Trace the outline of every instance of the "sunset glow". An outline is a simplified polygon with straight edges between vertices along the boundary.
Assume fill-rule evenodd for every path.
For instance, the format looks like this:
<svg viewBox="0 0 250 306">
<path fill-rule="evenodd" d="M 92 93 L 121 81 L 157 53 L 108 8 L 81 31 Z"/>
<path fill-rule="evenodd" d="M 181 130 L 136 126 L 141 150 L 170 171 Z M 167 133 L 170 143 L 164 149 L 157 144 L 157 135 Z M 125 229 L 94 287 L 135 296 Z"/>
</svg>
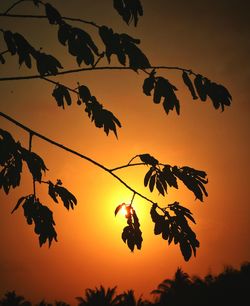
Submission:
<svg viewBox="0 0 250 306">
<path fill-rule="evenodd" d="M 249 138 L 249 22 L 250 2 L 234 0 L 212 1 L 189 1 L 143 0 L 144 14 L 139 20 L 137 27 L 126 24 L 112 6 L 112 1 L 74 0 L 70 1 L 48 0 L 63 15 L 95 22 L 99 26 L 106 25 L 119 33 L 126 33 L 141 41 L 139 46 L 149 58 L 152 65 L 159 66 L 184 67 L 226 86 L 234 98 L 232 104 L 223 111 L 214 108 L 210 98 L 205 101 L 193 99 L 183 82 L 181 71 L 177 69 L 158 69 L 157 74 L 169 80 L 176 88 L 175 92 L 180 102 L 180 115 L 171 110 L 167 115 L 161 103 L 153 103 L 153 96 L 144 95 L 142 87 L 147 74 L 142 71 L 109 69 L 48 76 L 52 80 L 77 90 L 79 84 L 87 86 L 103 107 L 115 114 L 121 123 L 121 128 L 117 128 L 117 139 L 112 130 L 107 137 L 103 128 L 96 127 L 84 106 L 77 102 L 77 94 L 73 92 L 71 104 L 60 108 L 52 94 L 56 86 L 40 78 L 0 82 L 1 102 L 0 110 L 41 134 L 79 153 L 75 155 L 32 135 L 32 150 L 42 157 L 48 170 L 42 178 L 46 183 L 40 184 L 36 181 L 36 195 L 53 213 L 58 240 L 49 247 L 47 243 L 40 248 L 37 236 L 34 232 L 34 224 L 28 225 L 22 206 L 11 214 L 19 198 L 33 193 L 33 180 L 25 163 L 21 175 L 22 179 L 19 188 L 11 189 L 8 195 L 0 189 L 0 239 L 1 243 L 0 262 L 0 296 L 8 290 L 14 290 L 36 302 L 44 298 L 49 301 L 64 300 L 74 306 L 76 296 L 83 296 L 85 289 L 102 285 L 106 288 L 117 286 L 119 293 L 133 288 L 137 297 L 152 299 L 151 291 L 165 279 L 171 278 L 178 267 L 190 274 L 203 276 L 208 273 L 217 273 L 227 265 L 239 266 L 250 259 L 249 235 L 250 229 L 249 196 L 250 151 Z M 191 210 L 196 223 L 190 223 L 200 243 L 196 256 L 188 261 L 184 260 L 178 244 L 168 244 L 161 234 L 155 235 L 150 209 L 155 201 L 162 208 L 176 201 Z M 151 165 L 142 164 L 137 155 L 149 153 L 162 163 L 180 167 L 189 166 L 206 172 L 208 177 L 207 196 L 201 201 L 178 179 L 178 188 L 169 187 L 164 197 L 156 188 L 151 192 L 144 179 Z M 50 24 L 46 19 L 10 18 L 0 16 L 0 29 L 21 33 L 39 50 L 57 57 L 65 70 L 87 67 L 83 61 L 80 67 L 76 60 L 58 40 L 58 25 Z M 143 240 L 140 251 L 136 246 L 132 253 L 121 237 L 127 219 L 130 202 L 138 217 Z M 17 55 L 5 54 L 6 64 L 0 64 L 0 77 L 37 75 L 36 64 L 32 58 L 32 69 L 19 65 Z M 59 179 L 77 199 L 74 209 L 66 209 L 61 199 L 57 203 L 48 195 L 48 181 L 55 183 Z M 0 128 L 9 131 L 28 151 L 31 135 L 0 116 Z M 104 52 L 105 48 L 98 34 L 99 28 L 88 23 L 69 21 L 72 26 L 77 26 L 90 33 L 100 52 Z M 25 14 L 44 15 L 44 8 L 35 6 L 33 1 L 25 1 L 13 10 L 13 14 Z M 114 53 L 109 64 L 106 57 L 101 57 L 97 66 L 121 66 Z M 0 12 L 4 12 L 15 0 L 0 1 Z M 80 153 L 101 164 L 103 168 L 80 157 Z M 5 51 L 6 47 L 0 31 L 0 52 Z M 125 203 L 115 216 L 116 206 Z M 136 166 L 128 163 L 135 156 L 134 162 Z M 114 174 L 128 185 L 122 184 Z"/>
</svg>

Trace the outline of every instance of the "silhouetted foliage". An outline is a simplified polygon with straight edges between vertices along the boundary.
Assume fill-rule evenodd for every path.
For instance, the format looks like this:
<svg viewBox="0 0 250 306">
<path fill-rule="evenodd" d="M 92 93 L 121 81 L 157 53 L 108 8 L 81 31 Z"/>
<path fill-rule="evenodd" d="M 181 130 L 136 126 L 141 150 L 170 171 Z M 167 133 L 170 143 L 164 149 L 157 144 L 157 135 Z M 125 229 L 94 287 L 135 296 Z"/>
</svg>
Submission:
<svg viewBox="0 0 250 306">
<path fill-rule="evenodd" d="M 16 294 L 15 291 L 10 291 L 5 294 L 5 295 L 0 301 L 0 306 L 31 306 L 31 303 L 29 301 L 25 301 L 25 298 Z"/>
<path fill-rule="evenodd" d="M 84 297 L 76 297 L 79 306 L 147 306 L 151 305 L 160 306 L 209 306 L 213 305 L 228 306 L 248 306 L 250 301 L 249 295 L 250 285 L 250 262 L 245 262 L 238 270 L 229 266 L 224 268 L 224 271 L 217 275 L 208 274 L 203 278 L 196 276 L 191 277 L 180 268 L 177 269 L 172 279 L 168 278 L 162 281 L 151 293 L 154 297 L 154 302 L 150 302 L 142 298 L 136 299 L 133 289 L 126 291 L 120 294 L 116 294 L 116 287 L 106 289 L 102 286 L 94 289 L 86 288 Z M 0 306 L 32 306 L 30 302 L 26 301 L 24 297 L 16 295 L 15 291 L 5 293 L 7 294 L 0 300 Z M 47 303 L 44 299 L 38 304 L 34 304 L 37 306 L 68 306 L 70 305 L 62 301 L 55 301 L 55 303 Z"/>
<path fill-rule="evenodd" d="M 125 22 L 126 22 L 129 26 L 130 22 L 134 21 L 134 26 L 137 26 L 139 16 L 143 16 L 143 8 L 140 2 L 140 0 L 113 0 L 113 6 L 122 17 Z"/>
<path fill-rule="evenodd" d="M 76 297 L 77 301 L 79 302 L 78 305 L 81 306 L 108 306 L 117 305 L 117 299 L 115 296 L 116 291 L 116 287 L 106 289 L 102 286 L 99 287 L 101 288 L 89 289 L 89 288 L 85 290 L 85 298 L 81 297 Z"/>
<path fill-rule="evenodd" d="M 0 188 L 3 188 L 6 194 L 8 194 L 11 187 L 14 188 L 20 185 L 22 166 L 23 161 L 27 163 L 28 168 L 32 176 L 34 184 L 36 182 L 48 184 L 49 188 L 48 193 L 56 203 L 58 203 L 57 196 L 60 197 L 65 207 L 69 210 L 70 206 L 72 210 L 77 203 L 75 196 L 64 187 L 60 186 L 63 184 L 59 179 L 55 185 L 51 181 L 46 182 L 42 181 L 42 175 L 47 169 L 43 160 L 40 156 L 35 153 L 28 150 L 21 146 L 20 142 L 16 142 L 10 133 L 1 129 L 0 130 Z M 39 199 L 36 197 L 34 189 L 34 194 L 23 196 L 19 199 L 12 211 L 12 214 L 14 212 L 22 205 L 27 223 L 30 225 L 34 223 L 34 231 L 39 237 L 39 243 L 41 247 L 47 240 L 50 246 L 53 240 L 57 241 L 57 234 L 54 227 L 55 223 L 53 217 L 52 211 L 46 206 L 40 203 Z"/>
<path fill-rule="evenodd" d="M 50 181 L 43 181 L 43 174 L 48 170 L 42 158 L 32 150 L 32 136 L 36 136 L 59 147 L 91 162 L 109 173 L 133 193 L 132 203 L 118 205 L 115 211 L 115 216 L 123 207 L 127 212 L 125 216 L 127 223 L 122 232 L 122 240 L 126 243 L 130 250 L 141 249 L 143 239 L 138 217 L 132 204 L 135 195 L 140 196 L 152 204 L 151 213 L 152 220 L 155 224 L 154 231 L 156 235 L 161 234 L 163 239 L 171 243 L 179 244 L 182 255 L 187 262 L 195 254 L 199 244 L 196 235 L 190 227 L 188 221 L 195 222 L 190 210 L 184 207 L 177 202 L 161 207 L 155 202 L 141 194 L 131 187 L 113 172 L 121 168 L 129 167 L 133 159 L 138 157 L 141 162 L 133 165 L 144 165 L 148 168 L 143 180 L 145 186 L 152 192 L 156 191 L 163 196 L 166 196 L 170 187 L 178 188 L 179 179 L 201 202 L 208 194 L 204 185 L 208 182 L 206 172 L 186 166 L 180 167 L 161 163 L 154 157 L 148 153 L 136 155 L 126 166 L 110 169 L 89 158 L 35 132 L 2 113 L 0 115 L 27 131 L 30 137 L 29 149 L 24 148 L 6 131 L 0 129 L 0 186 L 7 195 L 11 188 L 15 188 L 20 185 L 23 162 L 25 162 L 33 178 L 33 194 L 21 197 L 12 211 L 15 211 L 22 205 L 27 223 L 35 226 L 34 230 L 39 237 L 40 246 L 48 241 L 49 245 L 57 238 L 52 211 L 46 206 L 42 204 L 36 195 L 36 183 L 48 184 L 48 194 L 56 204 L 59 198 L 67 210 L 73 209 L 77 203 L 76 197 L 62 185 L 61 179 L 54 183 Z M 95 67 L 106 57 L 109 65 L 115 56 L 120 66 L 111 68 L 120 69 L 129 69 L 147 74 L 142 86 L 143 92 L 147 97 L 152 95 L 154 104 L 162 104 L 164 110 L 168 115 L 171 110 L 175 110 L 180 115 L 180 104 L 177 94 L 177 88 L 167 77 L 158 75 L 158 69 L 175 69 L 182 72 L 182 80 L 190 92 L 194 100 L 199 99 L 205 101 L 210 98 L 215 109 L 221 108 L 223 112 L 226 105 L 230 106 L 232 98 L 228 90 L 222 85 L 216 83 L 201 75 L 180 67 L 155 67 L 151 66 L 149 59 L 139 47 L 141 40 L 124 33 L 118 33 L 107 25 L 99 25 L 91 21 L 65 17 L 49 2 L 45 3 L 39 0 L 32 0 L 36 8 L 45 12 L 45 21 L 57 29 L 57 39 L 61 45 L 67 48 L 69 55 L 74 56 L 78 66 L 84 65 L 89 67 L 78 70 L 93 70 L 106 67 Z M 105 108 L 91 92 L 85 82 L 82 86 L 79 81 L 75 89 L 50 79 L 62 73 L 71 73 L 77 70 L 64 71 L 60 61 L 53 55 L 42 52 L 31 45 L 22 34 L 13 32 L 7 29 L 1 29 L 7 50 L 0 54 L 0 60 L 1 64 L 6 64 L 6 53 L 17 57 L 19 66 L 24 64 L 30 69 L 34 63 L 39 75 L 31 76 L 54 84 L 52 95 L 56 102 L 57 106 L 64 109 L 73 105 L 73 93 L 77 98 L 77 105 L 83 106 L 88 116 L 97 128 L 102 128 L 107 136 L 111 131 L 118 138 L 117 129 L 122 127 L 119 119 L 110 111 Z M 127 24 L 138 24 L 139 16 L 143 16 L 143 8 L 140 0 L 113 0 L 113 6 Z M 100 48 L 92 37 L 96 37 L 82 28 L 72 25 L 72 21 L 81 21 L 90 25 L 96 30 L 101 40 Z M 23 1 L 18 1 L 11 6 L 8 12 Z M 101 286 L 100 291 L 105 296 L 105 290 Z M 5 16 L 12 17 L 5 12 Z"/>
<path fill-rule="evenodd" d="M 124 207 L 126 210 L 125 218 L 127 219 L 127 223 L 128 225 L 123 229 L 122 236 L 121 236 L 123 241 L 128 245 L 129 249 L 133 252 L 136 245 L 137 249 L 141 249 L 143 239 L 142 238 L 142 233 L 140 229 L 140 225 L 139 220 L 134 209 L 131 204 L 129 204 L 121 203 L 115 210 L 115 215 Z"/>
</svg>

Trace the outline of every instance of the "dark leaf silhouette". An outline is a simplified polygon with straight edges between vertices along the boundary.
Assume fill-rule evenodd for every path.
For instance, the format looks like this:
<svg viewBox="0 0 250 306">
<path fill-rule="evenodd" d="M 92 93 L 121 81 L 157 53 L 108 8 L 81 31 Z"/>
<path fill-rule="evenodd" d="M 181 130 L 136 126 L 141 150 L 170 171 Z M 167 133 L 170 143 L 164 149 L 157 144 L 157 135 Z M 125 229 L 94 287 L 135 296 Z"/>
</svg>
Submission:
<svg viewBox="0 0 250 306">
<path fill-rule="evenodd" d="M 74 210 L 74 206 L 77 205 L 77 200 L 75 196 L 64 187 L 61 186 L 62 184 L 60 180 L 59 179 L 55 185 L 51 182 L 49 180 L 48 184 L 49 183 L 48 193 L 54 201 L 54 202 L 58 203 L 57 197 L 58 195 L 61 199 L 65 207 L 69 210 L 70 208 Z"/>
<path fill-rule="evenodd" d="M 194 80 L 194 84 L 199 97 L 201 100 L 202 101 L 206 101 L 207 96 L 207 92 L 206 87 L 204 83 L 203 78 L 199 73 L 195 78 Z"/>
<path fill-rule="evenodd" d="M 64 110 L 64 103 L 66 100 L 66 102 L 68 106 L 71 105 L 71 98 L 70 94 L 68 90 L 65 86 L 58 84 L 53 91 L 52 95 L 55 99 L 56 101 L 58 106 L 63 108 Z"/>
<path fill-rule="evenodd" d="M 60 62 L 54 57 L 45 53 L 39 52 L 37 51 L 34 55 L 34 56 L 36 60 L 37 69 L 41 76 L 48 75 L 56 75 L 58 72 L 58 68 L 63 68 Z"/>
<path fill-rule="evenodd" d="M 60 14 L 50 3 L 46 3 L 45 5 L 45 9 L 46 15 L 48 19 L 50 24 L 60 24 L 62 19 L 61 20 L 61 16 Z"/>
<path fill-rule="evenodd" d="M 207 94 L 209 96 L 212 101 L 214 108 L 217 109 L 221 106 L 222 111 L 224 111 L 224 106 L 230 106 L 231 104 L 232 97 L 228 90 L 222 85 L 214 83 L 207 79 L 204 80 Z"/>
<path fill-rule="evenodd" d="M 153 167 L 151 167 L 146 174 L 144 178 L 144 185 L 146 188 L 147 184 L 148 186 L 149 180 L 151 176 L 155 170 L 155 168 Z"/>
<path fill-rule="evenodd" d="M 198 99 L 198 98 L 195 91 L 193 84 L 189 76 L 186 71 L 183 71 L 182 77 L 185 84 L 188 88 L 194 100 L 197 99 Z"/>
<path fill-rule="evenodd" d="M 146 153 L 147 154 L 140 154 L 139 156 L 141 160 L 141 161 L 148 165 L 150 165 L 154 167 L 159 163 L 157 159 L 156 159 L 152 156 L 150 154 Z"/>
<path fill-rule="evenodd" d="M 62 20 L 62 21 L 59 26 L 58 33 L 58 39 L 61 44 L 65 46 L 67 41 L 69 40 L 71 35 L 71 31 L 72 27 L 68 24 Z"/>
<path fill-rule="evenodd" d="M 30 69 L 32 65 L 31 60 L 31 56 L 34 56 L 35 52 L 35 50 L 20 33 L 13 33 L 10 31 L 4 31 L 4 39 L 7 45 L 8 51 L 13 55 L 17 54 L 19 57 L 19 63 L 20 67 L 23 63 Z"/>
<path fill-rule="evenodd" d="M 124 228 L 121 236 L 123 241 L 128 245 L 129 249 L 133 252 L 136 245 L 137 249 L 141 249 L 143 239 L 142 238 L 142 233 L 140 229 L 140 225 L 139 220 L 133 207 L 130 205 L 123 203 L 115 209 L 119 211 L 124 205 L 126 207 L 127 213 L 125 216 L 127 220 L 128 225 Z"/>
<path fill-rule="evenodd" d="M 98 128 L 104 128 L 105 133 L 108 135 L 109 131 L 113 131 L 116 137 L 117 137 L 117 133 L 116 126 L 121 127 L 121 123 L 119 121 L 113 114 L 113 113 L 103 108 L 103 106 L 98 102 L 94 96 L 92 96 L 90 102 L 86 103 L 86 107 L 85 110 L 88 114 L 88 115 Z"/>
<path fill-rule="evenodd" d="M 120 39 L 120 35 L 116 33 L 114 33 L 112 29 L 105 26 L 101 26 L 99 29 L 99 34 L 106 47 L 105 53 L 109 63 L 111 62 L 111 55 L 114 54 L 116 55 L 119 61 L 122 65 L 126 65 L 126 56 L 121 43 Z"/>
<path fill-rule="evenodd" d="M 33 152 L 31 152 L 24 148 L 21 148 L 22 156 L 23 160 L 27 163 L 29 169 L 35 181 L 41 182 L 42 176 L 42 170 L 44 173 L 47 169 L 48 170 L 43 160 L 40 156 Z"/>
<path fill-rule="evenodd" d="M 23 205 L 22 206 L 24 211 L 24 215 L 26 219 L 28 224 L 30 225 L 34 222 L 34 229 L 35 233 L 39 236 L 39 243 L 41 247 L 44 243 L 45 244 L 47 240 L 50 246 L 53 240 L 57 241 L 57 234 L 54 228 L 55 223 L 53 219 L 53 215 L 49 208 L 48 207 L 41 204 L 38 199 L 36 199 L 34 195 L 29 195 L 26 199 Z"/>
<path fill-rule="evenodd" d="M 27 197 L 23 196 L 25 197 L 18 198 L 20 199 L 18 200 L 16 205 L 12 211 L 11 214 L 15 212 L 13 211 L 16 211 L 19 207 L 21 204 Z"/>
<path fill-rule="evenodd" d="M 178 189 L 178 186 L 176 178 L 173 173 L 172 171 L 172 167 L 169 165 L 165 165 L 162 171 L 162 177 L 169 186 Z"/>
<path fill-rule="evenodd" d="M 199 242 L 196 238 L 195 234 L 190 227 L 188 223 L 186 218 L 190 219 L 191 221 L 195 223 L 194 219 L 191 212 L 186 208 L 182 206 L 177 202 L 172 203 L 174 204 L 169 204 L 167 208 L 163 210 L 163 214 L 159 214 L 157 211 L 157 205 L 153 204 L 150 212 L 152 220 L 155 224 L 154 231 L 155 235 L 162 234 L 162 238 L 168 241 L 168 244 L 175 243 L 175 244 L 179 243 L 180 249 L 185 260 L 187 261 L 191 258 L 192 252 L 196 257 L 196 248 L 199 247 Z M 166 209 L 173 211 L 175 215 L 171 216 Z"/>
<path fill-rule="evenodd" d="M 139 16 L 143 16 L 143 8 L 140 2 L 140 0 L 132 0 L 128 1 L 126 0 L 113 0 L 113 6 L 122 17 L 124 21 L 128 24 L 130 24 L 130 22 L 134 21 L 134 26 L 137 26 Z"/>
<path fill-rule="evenodd" d="M 122 65 L 126 65 L 126 54 L 129 59 L 129 66 L 134 70 L 149 68 L 150 64 L 146 56 L 136 45 L 140 43 L 140 40 L 132 37 L 124 33 L 120 34 L 114 33 L 112 29 L 102 25 L 99 29 L 99 34 L 104 43 L 106 47 L 106 51 L 105 53 L 107 57 L 109 63 L 110 63 L 112 54 L 115 54 Z"/>
<path fill-rule="evenodd" d="M 127 55 L 129 59 L 129 65 L 132 69 L 136 71 L 139 69 L 143 69 L 148 68 L 151 66 L 149 61 L 145 54 L 135 45 L 135 40 L 127 39 L 127 36 L 125 40 L 123 37 L 122 41 L 122 45 L 123 43 L 124 50 Z"/>
<path fill-rule="evenodd" d="M 14 39 L 13 33 L 10 31 L 4 31 L 4 39 L 7 46 L 8 50 L 11 54 L 11 55 L 15 55 L 17 51 L 17 47 Z"/>
<path fill-rule="evenodd" d="M 143 93 L 148 96 L 152 95 L 151 94 L 151 92 L 154 88 L 155 84 L 156 81 L 154 76 L 155 72 L 154 72 L 152 73 L 151 73 L 149 77 L 144 80 L 143 87 Z"/>
<path fill-rule="evenodd" d="M 5 64 L 5 60 L 2 54 L 0 54 L 0 62 L 1 64 Z"/>
<path fill-rule="evenodd" d="M 117 214 L 122 208 L 123 207 L 127 204 L 123 203 L 119 205 L 118 205 L 115 210 L 115 217 Z"/>
<path fill-rule="evenodd" d="M 11 187 L 14 188 L 20 185 L 21 174 L 22 170 L 22 156 L 19 150 L 20 148 L 20 144 L 15 142 L 10 133 L 1 129 L 0 130 L 0 190 L 2 187 L 6 194 L 8 194 Z"/>
<path fill-rule="evenodd" d="M 91 102 L 91 95 L 90 91 L 88 87 L 84 85 L 82 85 L 78 87 L 79 95 L 83 102 L 87 104 L 90 100 Z"/>
<path fill-rule="evenodd" d="M 19 61 L 20 67 L 24 62 L 28 68 L 31 68 L 31 55 L 33 55 L 35 51 L 34 49 L 21 34 L 17 33 L 13 33 L 13 38 L 15 42 L 17 48 L 17 52 L 19 56 Z"/>
<path fill-rule="evenodd" d="M 181 168 L 179 168 L 175 166 L 172 170 L 173 174 L 181 180 L 183 181 L 187 188 L 191 190 L 200 201 L 203 201 L 203 195 L 208 196 L 208 194 L 204 186 L 208 181 L 206 178 L 206 172 L 194 169 L 186 166 Z"/>
</svg>

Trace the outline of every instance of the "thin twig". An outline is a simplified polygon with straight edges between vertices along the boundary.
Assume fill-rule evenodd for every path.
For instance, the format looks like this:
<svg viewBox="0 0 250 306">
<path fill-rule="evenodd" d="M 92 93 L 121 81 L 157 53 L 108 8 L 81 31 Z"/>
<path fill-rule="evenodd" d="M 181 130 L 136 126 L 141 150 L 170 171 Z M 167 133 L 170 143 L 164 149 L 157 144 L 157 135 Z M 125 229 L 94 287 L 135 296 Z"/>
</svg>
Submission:
<svg viewBox="0 0 250 306">
<path fill-rule="evenodd" d="M 60 75 L 68 74 L 86 71 L 106 70 L 131 70 L 133 69 L 129 67 L 117 66 L 118 67 L 112 66 L 103 66 L 101 67 L 88 67 L 76 69 L 62 71 L 57 73 L 56 75 L 46 75 L 46 77 L 54 77 Z M 10 77 L 6 77 L 0 78 L 0 81 L 8 81 L 21 80 L 36 79 L 41 78 L 41 75 L 30 75 L 30 76 Z M 179 67 L 171 66 L 152 66 L 147 69 L 157 69 L 176 70 L 185 71 L 191 74 L 196 75 L 198 75 L 189 69 Z"/>
<path fill-rule="evenodd" d="M 20 18 L 40 19 L 47 19 L 47 16 L 43 15 L 34 15 L 12 14 L 2 13 L 4 14 L 0 14 L 0 17 Z M 71 21 L 80 22 L 82 23 L 91 25 L 97 28 L 100 28 L 100 26 L 94 22 L 85 20 L 83 19 L 77 18 L 73 18 L 65 16 L 62 16 L 61 19 Z"/>
</svg>

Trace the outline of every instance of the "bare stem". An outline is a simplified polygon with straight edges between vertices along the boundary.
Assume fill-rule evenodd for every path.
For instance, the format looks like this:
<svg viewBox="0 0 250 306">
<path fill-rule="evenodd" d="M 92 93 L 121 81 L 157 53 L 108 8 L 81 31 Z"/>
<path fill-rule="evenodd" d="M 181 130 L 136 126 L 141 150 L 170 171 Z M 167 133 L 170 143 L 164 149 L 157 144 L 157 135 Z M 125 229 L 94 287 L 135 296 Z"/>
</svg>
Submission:
<svg viewBox="0 0 250 306">
<path fill-rule="evenodd" d="M 109 70 L 128 70 L 132 71 L 132 68 L 128 67 L 118 66 L 104 66 L 100 67 L 88 67 L 76 69 L 67 70 L 59 72 L 55 75 L 46 75 L 46 77 L 54 77 L 60 75 L 69 74 L 86 71 Z M 30 76 L 10 77 L 6 77 L 0 78 L 0 81 L 10 81 L 19 80 L 38 79 L 43 77 L 40 75 L 28 75 Z M 157 69 L 172 70 L 176 70 L 185 71 L 194 75 L 198 75 L 189 69 L 179 67 L 171 66 L 152 66 L 147 69 Z"/>
<path fill-rule="evenodd" d="M 47 19 L 47 16 L 43 15 L 30 15 L 24 14 L 26 15 L 20 14 L 14 14 L 2 13 L 1 15 L 0 13 L 0 17 L 20 18 L 40 19 Z M 88 21 L 83 19 L 77 18 L 73 18 L 65 16 L 62 16 L 61 19 L 71 21 L 80 22 L 86 24 L 88 24 L 97 28 L 100 28 L 100 26 L 95 23 L 96 22 Z M 22 1 L 26 1 L 24 0 L 20 0 L 19 3 Z M 27 1 L 29 0 L 25 0 Z"/>
</svg>

